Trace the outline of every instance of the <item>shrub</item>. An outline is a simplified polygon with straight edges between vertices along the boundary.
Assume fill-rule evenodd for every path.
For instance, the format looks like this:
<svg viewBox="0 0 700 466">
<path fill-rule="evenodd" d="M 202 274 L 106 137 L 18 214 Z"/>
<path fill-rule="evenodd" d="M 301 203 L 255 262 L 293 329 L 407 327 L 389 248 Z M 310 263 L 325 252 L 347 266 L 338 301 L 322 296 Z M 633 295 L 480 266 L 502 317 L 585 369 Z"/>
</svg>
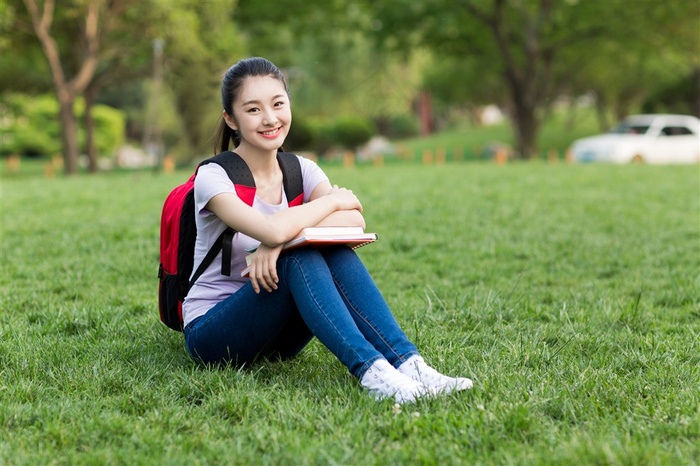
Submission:
<svg viewBox="0 0 700 466">
<path fill-rule="evenodd" d="M 50 96 L 42 96 L 32 97 L 20 94 L 13 94 L 5 97 L 0 105 L 3 117 L 0 123 L 0 136 L 2 143 L 0 147 L 0 152 L 3 156 L 14 153 L 30 157 L 52 154 L 61 151 L 61 139 L 60 128 L 57 116 L 59 109 L 56 99 Z"/>
<path fill-rule="evenodd" d="M 389 121 L 386 136 L 392 139 L 402 139 L 415 136 L 419 134 L 419 129 L 416 117 L 412 115 L 402 115 L 393 117 Z"/>
<path fill-rule="evenodd" d="M 59 106 L 55 98 L 50 95 L 30 96 L 22 94 L 4 95 L 0 107 L 3 117 L 0 121 L 0 154 L 4 156 L 13 153 L 33 157 L 52 155 L 62 150 Z M 95 121 L 95 137 L 98 150 L 102 156 L 113 155 L 118 147 L 123 144 L 125 132 L 125 118 L 122 111 L 103 105 L 94 105 L 93 110 L 93 117 Z M 84 102 L 79 99 L 75 104 L 76 118 L 81 119 L 84 112 Z M 78 142 L 82 147 L 85 142 L 85 134 L 81 127 L 78 133 Z"/>
<path fill-rule="evenodd" d="M 361 117 L 355 116 L 345 116 L 338 118 L 335 122 L 334 135 L 335 142 L 343 147 L 354 151 L 361 145 L 368 141 L 376 133 L 376 129 L 371 121 Z"/>
<path fill-rule="evenodd" d="M 312 128 L 304 117 L 294 116 L 290 130 L 285 141 L 285 147 L 292 151 L 309 150 L 313 149 L 314 136 Z"/>
<path fill-rule="evenodd" d="M 308 126 L 312 139 L 310 143 L 311 148 L 318 154 L 322 155 L 332 147 L 335 143 L 334 127 L 333 123 L 326 119 L 322 118 L 312 118 L 308 120 Z"/>
<path fill-rule="evenodd" d="M 104 105 L 95 105 L 92 110 L 93 118 L 95 121 L 96 142 L 99 154 L 102 156 L 111 156 L 115 154 L 117 149 L 125 143 L 125 115 L 123 111 Z"/>
</svg>

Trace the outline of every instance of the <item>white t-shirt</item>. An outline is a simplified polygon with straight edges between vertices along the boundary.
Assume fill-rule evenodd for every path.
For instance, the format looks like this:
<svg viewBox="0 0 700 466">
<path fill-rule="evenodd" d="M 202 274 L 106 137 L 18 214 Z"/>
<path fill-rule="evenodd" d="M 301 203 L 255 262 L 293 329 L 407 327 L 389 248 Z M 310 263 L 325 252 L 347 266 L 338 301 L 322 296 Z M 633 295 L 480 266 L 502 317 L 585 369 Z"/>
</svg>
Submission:
<svg viewBox="0 0 700 466">
<path fill-rule="evenodd" d="M 221 275 L 221 252 L 191 288 L 183 304 L 183 320 L 185 325 L 204 314 L 216 304 L 240 289 L 250 279 L 240 277 L 240 273 L 245 267 L 246 250 L 257 248 L 260 242 L 241 233 L 236 233 L 232 244 L 231 277 Z M 226 225 L 217 217 L 205 208 L 206 204 L 215 196 L 222 193 L 236 193 L 234 186 L 223 168 L 219 164 L 211 163 L 199 168 L 194 185 L 194 192 L 196 215 L 197 237 L 195 247 L 194 272 L 221 233 L 226 229 Z M 303 184 L 304 202 L 308 202 L 312 192 L 320 183 L 329 180 L 320 167 L 311 160 L 300 157 Z M 267 204 L 256 196 L 252 207 L 266 215 L 271 215 L 289 207 L 285 191 L 281 187 L 282 191 L 282 202 L 278 205 Z"/>
</svg>

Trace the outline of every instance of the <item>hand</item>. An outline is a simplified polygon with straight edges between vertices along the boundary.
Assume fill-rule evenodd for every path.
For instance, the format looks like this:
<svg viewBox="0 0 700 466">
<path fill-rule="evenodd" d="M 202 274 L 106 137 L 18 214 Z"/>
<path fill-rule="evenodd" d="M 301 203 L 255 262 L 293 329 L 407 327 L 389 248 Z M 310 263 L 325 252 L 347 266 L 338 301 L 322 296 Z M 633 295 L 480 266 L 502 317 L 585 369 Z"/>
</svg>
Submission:
<svg viewBox="0 0 700 466">
<path fill-rule="evenodd" d="M 362 206 L 359 200 L 352 191 L 345 188 L 341 188 L 336 185 L 333 186 L 328 194 L 329 196 L 333 196 L 338 204 L 338 210 L 357 210 L 362 213 Z"/>
<path fill-rule="evenodd" d="M 282 249 L 282 245 L 271 247 L 264 244 L 261 244 L 253 254 L 251 260 L 251 267 L 249 275 L 253 289 L 255 293 L 260 293 L 261 288 L 268 292 L 271 292 L 277 289 L 278 278 L 276 266 L 276 263 Z"/>
</svg>

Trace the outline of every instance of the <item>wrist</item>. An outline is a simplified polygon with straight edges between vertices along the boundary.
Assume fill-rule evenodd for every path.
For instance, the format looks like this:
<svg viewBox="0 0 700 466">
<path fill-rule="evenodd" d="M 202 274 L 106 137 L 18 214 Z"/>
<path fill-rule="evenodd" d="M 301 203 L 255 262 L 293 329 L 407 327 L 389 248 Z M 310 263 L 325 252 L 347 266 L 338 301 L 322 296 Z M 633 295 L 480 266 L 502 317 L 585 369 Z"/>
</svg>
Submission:
<svg viewBox="0 0 700 466">
<path fill-rule="evenodd" d="M 341 200 L 337 198 L 339 197 L 337 196 L 330 195 L 325 197 L 330 201 L 330 205 L 331 209 L 329 213 L 329 214 L 336 211 L 343 210 Z"/>
</svg>

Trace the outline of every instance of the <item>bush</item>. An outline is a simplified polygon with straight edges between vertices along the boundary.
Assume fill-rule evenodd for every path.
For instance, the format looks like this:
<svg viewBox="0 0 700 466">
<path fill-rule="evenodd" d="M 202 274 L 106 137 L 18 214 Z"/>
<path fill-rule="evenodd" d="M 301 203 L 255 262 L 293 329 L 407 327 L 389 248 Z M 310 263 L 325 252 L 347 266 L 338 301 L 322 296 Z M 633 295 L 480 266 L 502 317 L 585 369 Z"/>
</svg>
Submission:
<svg viewBox="0 0 700 466">
<path fill-rule="evenodd" d="M 404 139 L 419 135 L 419 129 L 418 122 L 415 116 L 411 115 L 402 115 L 391 118 L 388 123 L 387 133 L 386 136 L 392 139 Z"/>
<path fill-rule="evenodd" d="M 336 144 L 335 140 L 333 123 L 326 119 L 322 118 L 312 118 L 308 120 L 308 126 L 312 139 L 310 143 L 311 147 L 317 154 L 322 155 Z"/>
<path fill-rule="evenodd" d="M 93 118 L 95 122 L 95 129 L 96 133 L 95 138 L 98 151 L 101 156 L 111 156 L 115 154 L 117 149 L 123 145 L 125 141 L 125 133 L 126 129 L 125 116 L 123 111 L 104 105 L 95 105 L 92 110 Z"/>
<path fill-rule="evenodd" d="M 20 94 L 11 94 L 3 96 L 0 108 L 3 117 L 0 121 L 0 155 L 5 156 L 14 153 L 29 157 L 48 156 L 62 151 L 61 133 L 58 101 L 51 95 L 31 96 Z M 123 112 L 104 105 L 94 105 L 93 110 L 93 117 L 95 121 L 95 139 L 100 155 L 113 155 L 118 147 L 123 144 L 125 132 L 125 118 Z M 84 113 L 84 101 L 78 100 L 75 107 L 77 119 L 81 119 Z M 85 134 L 81 127 L 78 133 L 78 142 L 82 147 L 85 142 Z"/>
<path fill-rule="evenodd" d="M 61 137 L 58 119 L 59 107 L 56 99 L 50 96 L 44 96 L 32 97 L 20 94 L 13 94 L 6 97 L 0 105 L 0 110 L 3 116 L 0 126 L 0 152 L 3 156 L 14 153 L 26 156 L 35 157 L 43 155 L 49 155 L 61 151 Z"/>
<path fill-rule="evenodd" d="M 336 143 L 347 149 L 355 150 L 361 145 L 367 142 L 376 133 L 376 129 L 371 121 L 361 117 L 355 116 L 345 116 L 337 119 L 334 126 L 334 138 Z"/>
<path fill-rule="evenodd" d="M 292 151 L 311 150 L 313 149 L 314 136 L 312 128 L 309 124 L 303 117 L 295 116 L 292 123 L 290 130 L 285 141 L 285 147 Z"/>
<path fill-rule="evenodd" d="M 306 129 L 309 133 L 311 140 L 306 144 L 306 148 L 311 149 L 321 156 L 329 150 L 333 148 L 340 148 L 355 151 L 360 146 L 370 140 L 371 137 L 376 134 L 376 128 L 372 122 L 362 117 L 354 116 L 345 116 L 334 120 L 320 117 L 307 119 L 304 124 Z M 296 148 L 296 139 L 288 144 Z"/>
</svg>

